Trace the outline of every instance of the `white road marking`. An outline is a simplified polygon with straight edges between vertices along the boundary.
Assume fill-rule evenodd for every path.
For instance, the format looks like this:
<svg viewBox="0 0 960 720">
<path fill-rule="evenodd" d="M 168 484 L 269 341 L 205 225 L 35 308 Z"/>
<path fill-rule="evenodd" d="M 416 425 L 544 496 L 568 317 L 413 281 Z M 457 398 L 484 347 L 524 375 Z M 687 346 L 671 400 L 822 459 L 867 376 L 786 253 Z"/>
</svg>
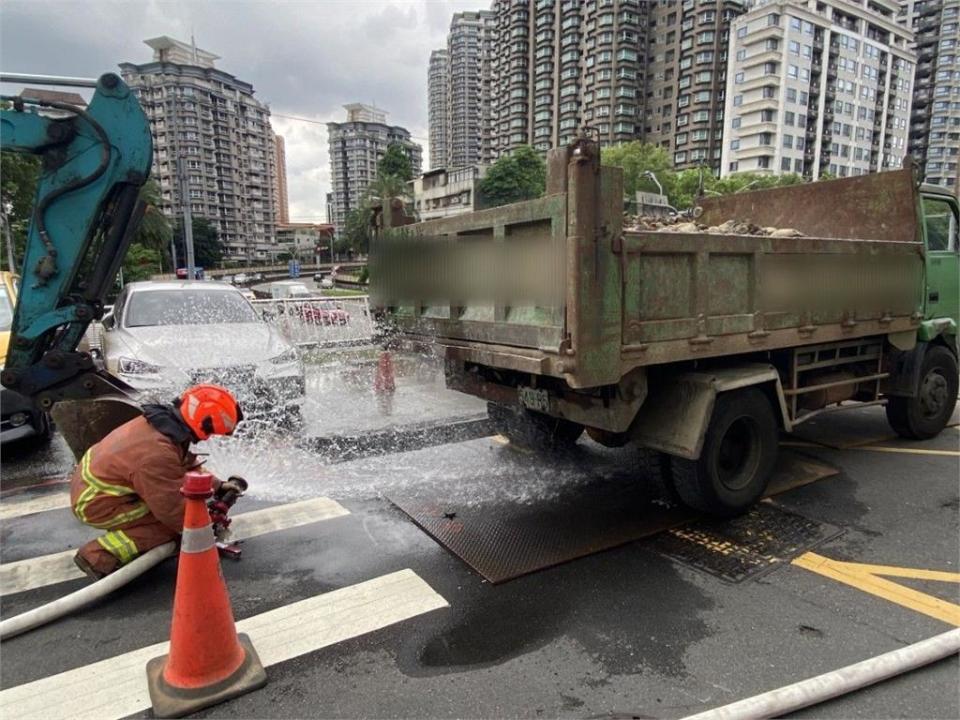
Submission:
<svg viewBox="0 0 960 720">
<path fill-rule="evenodd" d="M 270 666 L 391 625 L 439 608 L 448 607 L 448 602 L 411 570 L 403 570 L 284 606 L 237 622 L 237 631 L 248 633 L 264 665 Z M 168 653 L 168 643 L 164 642 L 18 686 L 0 691 L 0 716 L 28 720 L 53 720 L 60 718 L 108 720 L 139 713 L 150 707 L 145 667 L 149 659 Z"/>
<path fill-rule="evenodd" d="M 327 498 L 316 498 L 282 505 L 235 515 L 231 527 L 233 539 L 247 539 L 277 531 L 296 527 L 349 514 L 347 510 L 335 501 Z M 73 563 L 74 550 L 61 552 L 0 565 L 0 595 L 7 595 L 79 578 L 85 576 Z"/>
<path fill-rule="evenodd" d="M 66 508 L 70 507 L 70 497 L 69 492 L 55 492 L 41 495 L 28 500 L 8 501 L 0 503 L 0 520 L 5 520 L 51 510 Z"/>
</svg>

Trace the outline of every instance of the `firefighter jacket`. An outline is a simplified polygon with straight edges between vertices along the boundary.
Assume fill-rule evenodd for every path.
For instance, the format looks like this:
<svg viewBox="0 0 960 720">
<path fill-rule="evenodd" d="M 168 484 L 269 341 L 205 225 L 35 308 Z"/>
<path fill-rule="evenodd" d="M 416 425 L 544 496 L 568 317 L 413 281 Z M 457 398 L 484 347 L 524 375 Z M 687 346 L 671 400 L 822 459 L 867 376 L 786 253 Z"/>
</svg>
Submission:
<svg viewBox="0 0 960 720">
<path fill-rule="evenodd" d="M 145 415 L 121 425 L 87 451 L 74 471 L 71 480 L 71 503 L 75 514 L 82 522 L 95 527 L 113 527 L 138 520 L 150 513 L 173 532 L 182 533 L 184 499 L 180 492 L 184 474 L 200 465 L 196 455 L 189 451 L 190 433 L 171 407 L 159 406 L 145 406 Z M 219 487 L 220 481 L 215 479 L 214 488 Z"/>
</svg>

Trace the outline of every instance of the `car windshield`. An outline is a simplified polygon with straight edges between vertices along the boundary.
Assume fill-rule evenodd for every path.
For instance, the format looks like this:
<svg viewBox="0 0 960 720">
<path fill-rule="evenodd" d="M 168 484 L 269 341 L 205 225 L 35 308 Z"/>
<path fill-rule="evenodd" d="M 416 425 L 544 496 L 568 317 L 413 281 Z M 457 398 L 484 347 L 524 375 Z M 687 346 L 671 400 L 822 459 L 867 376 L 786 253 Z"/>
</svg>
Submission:
<svg viewBox="0 0 960 720">
<path fill-rule="evenodd" d="M 0 287 L 0 331 L 9 331 L 12 325 L 13 311 L 12 303 L 5 285 Z"/>
<path fill-rule="evenodd" d="M 164 325 L 198 325 L 228 323 L 249 323 L 258 322 L 258 318 L 250 305 L 239 292 L 196 289 L 178 289 L 174 290 L 155 290 L 135 292 L 130 296 L 124 318 L 124 327 L 138 327 Z"/>
</svg>

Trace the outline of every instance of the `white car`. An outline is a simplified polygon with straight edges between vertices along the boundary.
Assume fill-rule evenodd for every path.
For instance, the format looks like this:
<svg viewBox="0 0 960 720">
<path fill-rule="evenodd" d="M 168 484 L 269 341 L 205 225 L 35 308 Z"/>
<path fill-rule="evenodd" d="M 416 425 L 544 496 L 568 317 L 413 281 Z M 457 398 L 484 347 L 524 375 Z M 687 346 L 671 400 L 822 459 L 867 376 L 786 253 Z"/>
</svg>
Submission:
<svg viewBox="0 0 960 720">
<path fill-rule="evenodd" d="M 168 401 L 186 387 L 201 382 L 212 382 L 226 387 L 235 393 L 247 417 L 282 416 L 298 423 L 305 392 L 304 370 L 295 348 L 259 317 L 238 288 L 218 282 L 145 282 L 129 283 L 119 295 L 112 312 L 103 318 L 100 342 L 107 370 L 145 395 L 160 401 Z"/>
</svg>

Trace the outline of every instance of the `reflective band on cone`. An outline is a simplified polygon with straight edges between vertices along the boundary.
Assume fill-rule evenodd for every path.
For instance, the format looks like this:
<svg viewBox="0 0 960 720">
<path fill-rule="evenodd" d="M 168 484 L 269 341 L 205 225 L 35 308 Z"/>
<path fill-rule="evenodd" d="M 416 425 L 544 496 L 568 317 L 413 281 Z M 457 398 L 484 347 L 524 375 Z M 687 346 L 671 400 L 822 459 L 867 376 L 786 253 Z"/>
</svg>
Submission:
<svg viewBox="0 0 960 720">
<path fill-rule="evenodd" d="M 183 535 L 176 585 L 169 655 L 149 660 L 147 667 L 149 691 L 155 717 L 180 717 L 266 685 L 266 673 L 247 637 L 237 635 L 229 598 L 221 571 L 208 511 L 204 500 L 212 494 L 212 476 L 205 473 L 188 473 L 181 491 L 186 497 Z"/>
</svg>

